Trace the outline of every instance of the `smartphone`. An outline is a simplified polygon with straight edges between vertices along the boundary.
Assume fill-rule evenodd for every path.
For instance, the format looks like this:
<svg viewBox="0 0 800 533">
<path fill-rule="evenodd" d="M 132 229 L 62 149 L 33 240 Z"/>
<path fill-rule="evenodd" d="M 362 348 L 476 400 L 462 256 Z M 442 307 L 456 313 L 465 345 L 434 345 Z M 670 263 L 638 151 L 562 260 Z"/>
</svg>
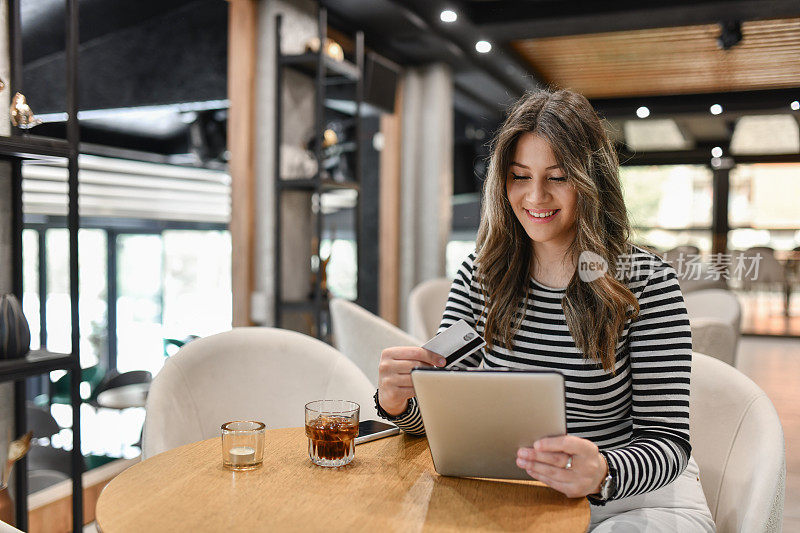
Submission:
<svg viewBox="0 0 800 533">
<path fill-rule="evenodd" d="M 359 433 L 355 440 L 356 445 L 399 434 L 401 430 L 396 426 L 376 420 L 366 420 L 359 423 Z"/>
</svg>

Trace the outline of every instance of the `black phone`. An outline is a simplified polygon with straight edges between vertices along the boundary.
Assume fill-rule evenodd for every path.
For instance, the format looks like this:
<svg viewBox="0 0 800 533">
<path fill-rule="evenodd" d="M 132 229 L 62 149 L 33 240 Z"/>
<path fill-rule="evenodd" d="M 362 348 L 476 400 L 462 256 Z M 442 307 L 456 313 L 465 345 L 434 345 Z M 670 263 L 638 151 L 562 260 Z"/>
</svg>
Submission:
<svg viewBox="0 0 800 533">
<path fill-rule="evenodd" d="M 375 420 L 365 420 L 360 422 L 359 423 L 359 433 L 355 440 L 356 445 L 386 437 L 399 434 L 400 430 L 397 426 L 387 423 Z"/>
</svg>

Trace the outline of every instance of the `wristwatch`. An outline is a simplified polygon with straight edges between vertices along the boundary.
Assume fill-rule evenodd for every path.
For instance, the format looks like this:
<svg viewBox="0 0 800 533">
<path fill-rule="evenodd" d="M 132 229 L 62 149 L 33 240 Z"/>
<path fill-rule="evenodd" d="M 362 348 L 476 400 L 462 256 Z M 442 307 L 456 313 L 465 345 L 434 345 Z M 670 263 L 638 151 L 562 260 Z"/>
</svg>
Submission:
<svg viewBox="0 0 800 533">
<path fill-rule="evenodd" d="M 604 505 L 616 493 L 617 485 L 617 473 L 615 468 L 604 453 L 601 452 L 608 466 L 608 473 L 601 483 L 599 492 L 588 496 L 591 502 L 600 505 Z"/>
<path fill-rule="evenodd" d="M 408 404 L 404 412 L 399 414 L 395 416 L 390 414 L 384 410 L 380 404 L 379 399 L 379 392 L 377 389 L 374 398 L 375 406 L 377 413 L 380 417 L 384 419 L 393 422 L 402 419 L 406 417 L 412 412 L 413 408 L 413 398 L 408 400 Z"/>
</svg>

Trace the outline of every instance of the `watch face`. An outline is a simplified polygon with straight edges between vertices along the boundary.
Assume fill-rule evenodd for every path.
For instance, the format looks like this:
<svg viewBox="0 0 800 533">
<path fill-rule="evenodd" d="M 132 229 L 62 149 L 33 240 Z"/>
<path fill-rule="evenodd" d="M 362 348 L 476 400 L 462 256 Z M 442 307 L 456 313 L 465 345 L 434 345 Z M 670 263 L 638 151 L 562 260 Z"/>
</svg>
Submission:
<svg viewBox="0 0 800 533">
<path fill-rule="evenodd" d="M 609 474 L 605 479 L 602 486 L 601 491 L 601 497 L 605 500 L 609 499 L 614 493 L 616 488 L 616 479 Z"/>
</svg>

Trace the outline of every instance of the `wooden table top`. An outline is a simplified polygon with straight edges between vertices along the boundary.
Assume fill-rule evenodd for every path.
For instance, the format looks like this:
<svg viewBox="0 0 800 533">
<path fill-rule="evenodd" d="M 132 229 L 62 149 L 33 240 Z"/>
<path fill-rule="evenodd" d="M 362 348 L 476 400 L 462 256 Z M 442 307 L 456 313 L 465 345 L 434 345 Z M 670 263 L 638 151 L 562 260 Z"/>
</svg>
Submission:
<svg viewBox="0 0 800 533">
<path fill-rule="evenodd" d="M 502 481 L 444 477 L 434 471 L 426 439 L 402 435 L 357 445 L 353 462 L 344 468 L 332 469 L 315 466 L 309 461 L 307 440 L 302 427 L 267 431 L 263 467 L 253 471 L 235 472 L 222 468 L 221 439 L 215 438 L 183 446 L 152 457 L 126 470 L 107 485 L 98 499 L 96 514 L 98 529 L 104 533 L 137 532 L 302 530 L 307 531 L 379 530 L 398 531 L 470 531 L 503 530 L 549 532 L 582 532 L 588 529 L 591 508 L 585 498 L 571 499 L 537 482 Z"/>
</svg>

